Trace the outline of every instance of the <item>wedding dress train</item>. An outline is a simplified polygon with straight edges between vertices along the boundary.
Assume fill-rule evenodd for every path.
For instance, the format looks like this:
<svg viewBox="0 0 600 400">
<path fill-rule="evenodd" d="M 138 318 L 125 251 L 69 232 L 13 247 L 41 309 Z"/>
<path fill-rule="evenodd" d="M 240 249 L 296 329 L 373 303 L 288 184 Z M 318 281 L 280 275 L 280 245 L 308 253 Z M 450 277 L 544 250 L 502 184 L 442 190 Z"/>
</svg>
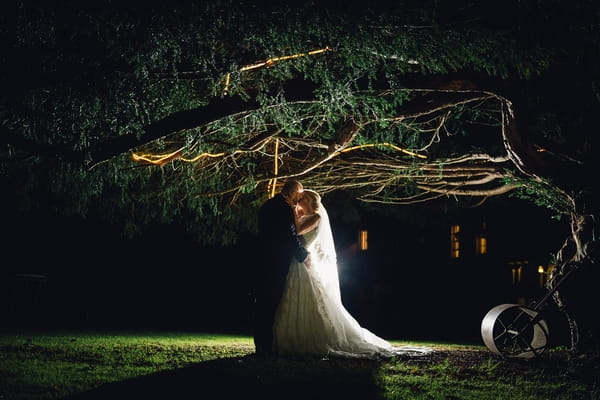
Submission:
<svg viewBox="0 0 600 400">
<path fill-rule="evenodd" d="M 421 355 L 430 352 L 430 348 L 408 346 L 396 347 L 361 326 L 353 316 L 347 311 L 342 303 L 337 268 L 337 261 L 333 239 L 327 213 L 324 207 L 320 204 L 319 213 L 322 219 L 316 229 L 303 235 L 306 249 L 310 252 L 312 266 L 308 269 L 303 263 L 292 262 L 288 273 L 285 290 L 276 314 L 274 329 L 274 351 L 281 355 L 302 355 L 335 356 L 358 358 L 385 358 L 397 355 Z"/>
</svg>

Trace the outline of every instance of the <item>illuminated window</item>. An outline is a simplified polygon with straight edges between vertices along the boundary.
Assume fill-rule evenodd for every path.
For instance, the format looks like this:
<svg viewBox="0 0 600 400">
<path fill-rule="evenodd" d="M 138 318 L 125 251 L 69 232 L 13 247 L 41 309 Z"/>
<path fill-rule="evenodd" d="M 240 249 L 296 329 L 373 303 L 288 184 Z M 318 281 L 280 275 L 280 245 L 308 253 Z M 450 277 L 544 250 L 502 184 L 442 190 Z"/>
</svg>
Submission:
<svg viewBox="0 0 600 400">
<path fill-rule="evenodd" d="M 521 266 L 517 266 L 512 268 L 512 283 L 515 284 L 516 284 L 521 282 L 522 272 L 523 267 Z"/>
<path fill-rule="evenodd" d="M 523 260 L 525 261 L 517 261 L 509 262 L 510 267 L 511 265 L 512 279 L 512 284 L 515 285 L 521 283 L 523 271 L 524 266 L 528 265 L 528 260 Z"/>
<path fill-rule="evenodd" d="M 359 249 L 363 251 L 368 249 L 368 234 L 367 230 L 361 230 L 360 232 L 359 230 L 359 235 L 358 239 Z"/>
<path fill-rule="evenodd" d="M 487 252 L 487 238 L 483 236 L 479 236 L 475 238 L 475 244 L 476 254 L 481 255 L 486 254 Z"/>
<path fill-rule="evenodd" d="M 539 287 L 542 288 L 543 288 L 545 281 L 545 272 L 546 272 L 543 266 L 541 265 L 539 265 L 537 271 L 539 275 Z"/>
<path fill-rule="evenodd" d="M 459 237 L 460 227 L 459 225 L 452 225 L 451 227 L 450 238 L 450 257 L 456 259 L 460 258 L 460 241 Z"/>
<path fill-rule="evenodd" d="M 479 235 L 475 237 L 475 253 L 478 255 L 483 255 L 487 253 L 487 239 L 486 226 L 486 222 L 482 222 Z"/>
</svg>

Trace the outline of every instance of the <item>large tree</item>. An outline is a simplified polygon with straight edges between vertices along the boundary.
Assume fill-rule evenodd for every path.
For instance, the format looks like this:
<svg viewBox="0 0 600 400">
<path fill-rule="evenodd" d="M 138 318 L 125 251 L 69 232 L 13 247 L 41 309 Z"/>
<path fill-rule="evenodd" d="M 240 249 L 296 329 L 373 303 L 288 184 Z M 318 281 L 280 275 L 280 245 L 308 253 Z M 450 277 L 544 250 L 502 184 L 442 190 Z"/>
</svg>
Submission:
<svg viewBox="0 0 600 400">
<path fill-rule="evenodd" d="M 253 230 L 255 209 L 285 178 L 296 177 L 325 195 L 339 191 L 362 201 L 386 205 L 419 203 L 450 195 L 478 203 L 492 196 L 511 195 L 528 199 L 571 221 L 572 231 L 556 255 L 556 274 L 549 287 L 574 264 L 588 264 L 597 235 L 593 197 L 596 181 L 591 177 L 592 137 L 597 130 L 599 55 L 598 6 L 591 1 L 544 4 L 515 2 L 485 8 L 470 0 L 452 6 L 436 2 L 400 2 L 384 6 L 319 5 L 258 7 L 248 3 L 222 2 L 183 6 L 146 4 L 141 7 L 105 1 L 83 6 L 68 2 L 53 7 L 16 3 L 4 7 L 1 35 L 3 42 L 0 144 L 0 174 L 7 208 L 12 210 L 50 207 L 67 214 L 97 214 L 121 223 L 132 236 L 154 221 L 180 221 L 207 226 L 200 239 L 206 243 L 232 243 L 240 232 Z M 565 298 L 556 291 L 555 298 L 565 311 L 572 328 L 572 349 L 579 348 L 577 306 L 564 307 Z"/>
</svg>

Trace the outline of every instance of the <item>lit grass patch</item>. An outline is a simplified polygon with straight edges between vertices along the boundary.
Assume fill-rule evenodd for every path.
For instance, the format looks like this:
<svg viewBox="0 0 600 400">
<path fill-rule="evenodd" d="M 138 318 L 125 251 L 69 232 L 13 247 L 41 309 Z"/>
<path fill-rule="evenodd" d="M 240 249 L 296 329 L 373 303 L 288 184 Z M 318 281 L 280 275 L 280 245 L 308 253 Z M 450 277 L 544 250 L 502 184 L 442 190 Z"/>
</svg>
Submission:
<svg viewBox="0 0 600 400">
<path fill-rule="evenodd" d="M 179 368 L 205 361 L 228 357 L 243 356 L 253 352 L 252 338 L 226 335 L 170 333 L 130 333 L 107 334 L 85 333 L 65 334 L 59 333 L 40 335 L 15 334 L 0 336 L 0 352 L 4 355 L 0 361 L 0 373 L 7 398 L 31 399 L 56 398 L 94 388 L 110 382 L 116 382 L 161 371 Z"/>
<path fill-rule="evenodd" d="M 311 357 L 261 359 L 249 356 L 254 350 L 252 338 L 247 336 L 205 334 L 136 332 L 123 333 L 0 334 L 0 393 L 5 400 L 55 399 L 76 396 L 73 400 L 97 398 L 139 398 L 152 399 L 179 398 L 191 390 L 194 398 L 214 397 L 223 399 L 256 398 L 281 398 L 283 392 L 286 399 L 367 399 L 372 400 L 429 399 L 491 399 L 514 400 L 552 399 L 557 400 L 577 399 L 600 400 L 599 378 L 588 365 L 578 366 L 570 362 L 568 354 L 549 352 L 550 358 L 540 361 L 514 362 L 498 358 L 481 346 L 394 341 L 398 345 L 421 345 L 433 348 L 433 352 L 425 356 L 400 356 L 387 360 L 357 360 Z"/>
</svg>

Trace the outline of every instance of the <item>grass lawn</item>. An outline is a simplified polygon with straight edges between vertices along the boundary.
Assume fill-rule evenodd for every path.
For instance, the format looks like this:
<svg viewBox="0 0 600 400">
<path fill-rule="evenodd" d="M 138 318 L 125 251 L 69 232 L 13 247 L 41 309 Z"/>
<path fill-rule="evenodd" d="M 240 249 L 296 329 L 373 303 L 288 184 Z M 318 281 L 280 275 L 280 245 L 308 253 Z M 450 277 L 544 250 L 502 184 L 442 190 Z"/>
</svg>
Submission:
<svg viewBox="0 0 600 400">
<path fill-rule="evenodd" d="M 565 351 L 550 351 L 535 360 L 504 360 L 491 353 L 483 346 L 433 343 L 392 342 L 396 344 L 425 345 L 434 349 L 432 354 L 414 357 L 404 356 L 382 361 L 317 358 L 290 358 L 258 359 L 254 357 L 252 338 L 247 336 L 172 332 L 37 332 L 33 333 L 0 333 L 0 399 L 181 399 L 185 398 L 244 399 L 453 399 L 520 399 L 585 399 L 600 400 L 600 368 L 596 360 L 578 359 Z"/>
</svg>

